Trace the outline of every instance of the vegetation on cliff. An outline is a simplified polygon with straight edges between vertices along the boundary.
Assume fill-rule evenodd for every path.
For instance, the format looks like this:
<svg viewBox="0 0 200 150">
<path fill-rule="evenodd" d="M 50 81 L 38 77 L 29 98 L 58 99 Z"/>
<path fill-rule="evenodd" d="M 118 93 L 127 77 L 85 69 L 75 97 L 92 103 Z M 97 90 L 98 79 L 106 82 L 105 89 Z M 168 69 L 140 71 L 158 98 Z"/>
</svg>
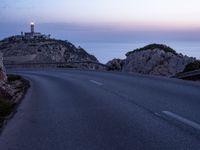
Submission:
<svg viewBox="0 0 200 150">
<path fill-rule="evenodd" d="M 183 72 L 187 72 L 192 71 L 199 69 L 200 69 L 200 60 L 196 60 L 198 61 L 195 61 L 191 63 L 190 63 L 187 65 L 186 66 Z"/>
<path fill-rule="evenodd" d="M 142 48 L 139 48 L 127 53 L 126 56 L 130 55 L 132 53 L 136 52 L 149 50 L 153 50 L 157 49 L 162 50 L 167 53 L 168 52 L 170 52 L 176 55 L 177 55 L 177 52 L 173 49 L 170 47 L 166 45 L 160 44 L 150 44 Z"/>
</svg>

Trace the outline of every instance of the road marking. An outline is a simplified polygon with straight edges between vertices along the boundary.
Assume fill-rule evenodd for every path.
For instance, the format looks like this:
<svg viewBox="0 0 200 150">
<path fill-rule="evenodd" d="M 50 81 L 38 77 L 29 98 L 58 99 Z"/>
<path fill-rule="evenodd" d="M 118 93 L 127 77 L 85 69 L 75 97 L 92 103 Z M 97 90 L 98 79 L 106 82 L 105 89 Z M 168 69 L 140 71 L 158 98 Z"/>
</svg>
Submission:
<svg viewBox="0 0 200 150">
<path fill-rule="evenodd" d="M 95 81 L 96 80 L 91 80 L 89 81 L 100 86 L 104 84 L 103 83 Z"/>
<path fill-rule="evenodd" d="M 154 113 L 155 115 L 160 117 L 163 116 L 159 113 Z"/>
<path fill-rule="evenodd" d="M 168 116 L 180 121 L 198 130 L 200 130 L 200 124 L 197 123 L 187 119 L 176 114 L 168 111 L 163 111 L 161 112 Z"/>
</svg>

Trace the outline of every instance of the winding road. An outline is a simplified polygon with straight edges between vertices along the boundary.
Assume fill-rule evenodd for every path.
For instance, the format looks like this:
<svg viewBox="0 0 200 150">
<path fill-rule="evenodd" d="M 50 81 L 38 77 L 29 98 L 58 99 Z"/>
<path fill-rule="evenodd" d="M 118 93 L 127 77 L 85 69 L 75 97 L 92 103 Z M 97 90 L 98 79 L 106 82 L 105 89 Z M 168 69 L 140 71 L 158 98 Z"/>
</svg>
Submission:
<svg viewBox="0 0 200 150">
<path fill-rule="evenodd" d="M 85 71 L 69 69 L 64 70 L 58 69 L 35 70 L 31 69 L 23 69 L 19 70 L 9 70 L 9 73 L 14 73 L 22 75 L 31 82 L 31 87 L 17 110 L 16 114 L 7 124 L 0 136 L 0 150 L 200 150 L 200 83 L 189 82 L 180 80 L 134 74 L 114 73 L 91 71 Z"/>
</svg>

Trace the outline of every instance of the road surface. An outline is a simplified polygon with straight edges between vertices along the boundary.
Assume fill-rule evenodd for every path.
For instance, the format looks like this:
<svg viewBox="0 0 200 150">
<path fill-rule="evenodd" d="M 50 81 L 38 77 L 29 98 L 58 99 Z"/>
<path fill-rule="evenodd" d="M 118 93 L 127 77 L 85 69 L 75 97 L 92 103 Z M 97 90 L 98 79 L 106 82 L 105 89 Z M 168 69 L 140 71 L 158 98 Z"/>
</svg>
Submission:
<svg viewBox="0 0 200 150">
<path fill-rule="evenodd" d="M 200 150 L 200 84 L 180 80 L 146 76 L 134 74 L 111 73 L 91 71 L 69 70 L 32 70 L 24 69 L 22 70 L 12 70 L 11 73 L 16 73 L 22 75 L 31 82 L 31 87 L 26 96 L 18 108 L 17 112 L 4 129 L 0 136 L 0 150 L 162 150 Z"/>
</svg>

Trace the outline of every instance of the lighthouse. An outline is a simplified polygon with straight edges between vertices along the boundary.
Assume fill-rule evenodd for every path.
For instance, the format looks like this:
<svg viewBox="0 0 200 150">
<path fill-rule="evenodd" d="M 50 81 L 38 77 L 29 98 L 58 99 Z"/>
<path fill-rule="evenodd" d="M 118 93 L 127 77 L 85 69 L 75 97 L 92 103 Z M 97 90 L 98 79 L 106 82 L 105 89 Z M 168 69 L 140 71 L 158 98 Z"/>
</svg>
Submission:
<svg viewBox="0 0 200 150">
<path fill-rule="evenodd" d="M 31 22 L 30 25 L 32 35 L 34 32 L 35 25 L 34 22 Z"/>
<path fill-rule="evenodd" d="M 30 32 L 27 32 L 23 33 L 25 34 L 21 33 L 21 36 L 25 37 L 24 38 L 29 40 L 30 39 L 50 39 L 50 36 L 44 35 L 46 34 L 42 34 L 39 32 L 35 32 L 35 24 L 36 23 L 32 22 L 30 24 Z"/>
</svg>

